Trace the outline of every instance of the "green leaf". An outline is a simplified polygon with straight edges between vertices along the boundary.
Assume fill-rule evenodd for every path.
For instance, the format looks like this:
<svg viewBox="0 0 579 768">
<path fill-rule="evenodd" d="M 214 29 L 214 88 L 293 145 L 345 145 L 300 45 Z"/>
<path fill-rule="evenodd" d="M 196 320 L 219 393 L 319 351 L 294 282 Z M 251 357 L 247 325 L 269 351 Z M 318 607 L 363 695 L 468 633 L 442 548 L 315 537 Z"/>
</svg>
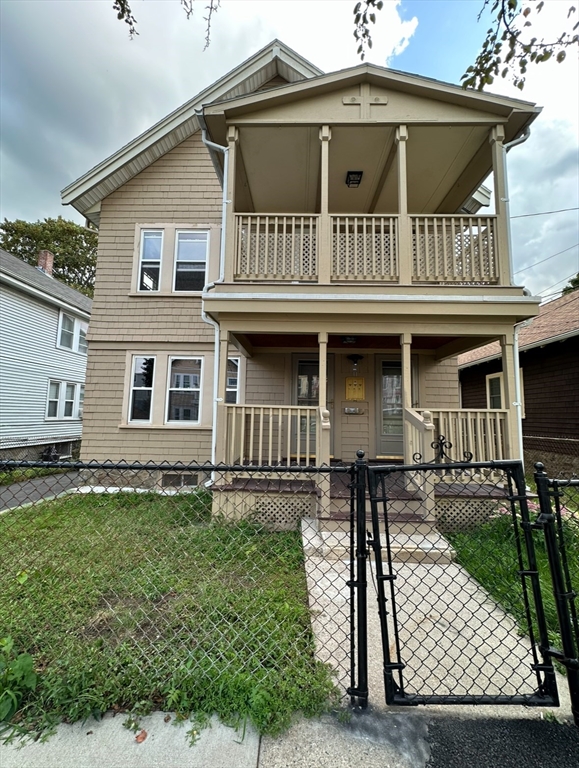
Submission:
<svg viewBox="0 0 579 768">
<path fill-rule="evenodd" d="M 559 52 L 556 57 L 556 61 L 559 63 L 563 62 L 565 60 L 566 56 L 566 52 L 564 51 L 559 51 Z"/>
</svg>

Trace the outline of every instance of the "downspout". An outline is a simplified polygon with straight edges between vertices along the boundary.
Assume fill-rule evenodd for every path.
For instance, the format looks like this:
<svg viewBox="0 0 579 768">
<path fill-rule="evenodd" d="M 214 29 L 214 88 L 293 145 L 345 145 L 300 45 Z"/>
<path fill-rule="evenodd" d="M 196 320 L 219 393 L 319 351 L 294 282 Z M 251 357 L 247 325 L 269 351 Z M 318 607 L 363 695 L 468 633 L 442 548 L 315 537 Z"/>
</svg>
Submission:
<svg viewBox="0 0 579 768">
<path fill-rule="evenodd" d="M 229 148 L 217 144 L 207 139 L 207 129 L 202 110 L 195 111 L 201 128 L 203 142 L 212 154 L 217 151 L 224 155 L 224 165 L 222 183 L 222 212 L 219 275 L 218 280 L 206 284 L 203 289 L 203 294 L 214 288 L 216 284 L 223 282 L 224 278 L 225 245 L 226 237 L 227 205 L 231 202 L 228 198 L 228 191 L 227 186 L 228 172 Z M 218 381 L 220 362 L 220 347 L 221 337 L 219 323 L 209 316 L 204 309 L 204 302 L 202 298 L 201 318 L 204 322 L 212 326 L 214 330 L 214 363 L 213 386 L 213 409 L 212 432 L 211 461 L 215 466 L 216 460 L 216 448 L 217 434 L 216 430 L 218 410 Z"/>
<path fill-rule="evenodd" d="M 520 328 L 525 326 L 530 321 L 525 321 L 514 325 L 513 355 L 515 386 L 515 402 L 511 405 L 515 406 L 517 413 L 517 435 L 519 454 L 524 467 L 523 433 L 522 426 L 522 399 L 520 375 L 519 348 L 519 332 Z M 505 169 L 505 192 L 506 198 L 505 202 L 507 226 L 507 230 L 510 270 L 510 282 L 513 286 L 513 272 L 514 274 L 510 214 L 510 205 L 508 185 L 508 176 L 506 158 L 507 152 L 513 147 L 523 143 L 530 137 L 531 131 L 527 125 L 523 134 L 516 139 L 502 146 L 504 167 Z"/>
</svg>

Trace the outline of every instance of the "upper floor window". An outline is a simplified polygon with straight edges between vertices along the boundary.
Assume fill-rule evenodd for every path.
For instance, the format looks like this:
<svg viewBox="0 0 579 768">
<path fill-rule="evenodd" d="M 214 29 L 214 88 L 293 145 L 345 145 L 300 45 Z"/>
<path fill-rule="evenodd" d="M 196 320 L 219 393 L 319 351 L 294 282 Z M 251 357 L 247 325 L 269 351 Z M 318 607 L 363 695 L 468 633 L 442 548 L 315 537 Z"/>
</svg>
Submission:
<svg viewBox="0 0 579 768">
<path fill-rule="evenodd" d="M 210 243 L 210 235 L 208 230 L 188 228 L 177 225 L 162 225 L 157 228 L 153 225 L 136 228 L 139 245 L 135 255 L 136 278 L 135 282 L 137 293 L 160 293 L 201 292 L 207 281 L 207 267 Z"/>
<path fill-rule="evenodd" d="M 64 381 L 50 380 L 49 383 L 46 416 L 47 419 L 79 419 L 82 415 L 82 409 L 84 397 L 84 385 Z"/>
<path fill-rule="evenodd" d="M 86 337 L 89 324 L 61 311 L 59 320 L 58 339 L 58 346 L 62 348 L 86 354 L 87 352 L 87 342 Z"/>
<path fill-rule="evenodd" d="M 141 242 L 139 272 L 139 291 L 158 291 L 160 287 L 161 264 L 163 245 L 163 230 L 142 230 Z"/>
</svg>

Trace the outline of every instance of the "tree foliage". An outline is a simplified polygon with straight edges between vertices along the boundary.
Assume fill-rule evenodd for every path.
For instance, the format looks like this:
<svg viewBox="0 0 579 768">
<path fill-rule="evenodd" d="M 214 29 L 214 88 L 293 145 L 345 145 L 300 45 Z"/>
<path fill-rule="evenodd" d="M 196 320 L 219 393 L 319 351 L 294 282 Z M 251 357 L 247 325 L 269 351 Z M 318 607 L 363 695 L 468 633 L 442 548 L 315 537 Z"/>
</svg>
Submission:
<svg viewBox="0 0 579 768">
<path fill-rule="evenodd" d="M 567 16 L 570 29 L 562 29 L 553 41 L 533 36 L 533 29 L 544 6 L 544 0 L 485 0 L 479 16 L 479 20 L 485 10 L 489 9 L 493 17 L 493 25 L 488 29 L 481 49 L 473 65 L 468 68 L 462 79 L 464 87 L 472 87 L 481 90 L 487 85 L 491 85 L 497 76 L 504 78 L 510 77 L 515 86 L 522 90 L 525 83 L 525 76 L 530 65 L 546 62 L 554 56 L 556 61 L 560 63 L 566 58 L 566 52 L 569 47 L 579 45 L 579 22 L 576 22 L 576 7 L 569 5 Z"/>
<path fill-rule="evenodd" d="M 46 249 L 54 254 L 53 276 L 64 283 L 92 298 L 96 266 L 98 233 L 94 230 L 79 225 L 72 221 L 59 218 L 45 218 L 44 221 L 30 222 L 19 220 L 10 221 L 6 219 L 0 226 L 0 246 L 13 255 L 32 265 L 37 265 L 38 251 Z"/>
<path fill-rule="evenodd" d="M 568 284 L 564 287 L 562 291 L 562 295 L 566 295 L 574 291 L 579 289 L 579 272 L 578 274 L 570 280 Z"/>
</svg>

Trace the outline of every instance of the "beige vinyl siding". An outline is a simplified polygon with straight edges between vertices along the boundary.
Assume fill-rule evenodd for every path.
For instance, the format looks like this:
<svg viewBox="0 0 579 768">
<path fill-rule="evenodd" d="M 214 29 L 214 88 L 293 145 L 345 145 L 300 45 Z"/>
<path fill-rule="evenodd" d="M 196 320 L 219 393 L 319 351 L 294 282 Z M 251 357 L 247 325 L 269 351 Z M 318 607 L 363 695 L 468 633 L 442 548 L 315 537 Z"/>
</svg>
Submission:
<svg viewBox="0 0 579 768">
<path fill-rule="evenodd" d="M 135 224 L 187 223 L 195 227 L 220 227 L 222 192 L 207 150 L 202 143 L 200 134 L 195 134 L 103 200 L 101 208 L 98 261 L 90 336 L 90 340 L 135 341 L 140 343 L 172 341 L 182 333 L 186 339 L 213 341 L 213 330 L 201 320 L 201 301 L 199 297 L 174 295 L 165 297 L 148 295 L 130 296 L 133 274 L 133 259 L 135 251 Z"/>
<path fill-rule="evenodd" d="M 209 461 L 211 457 L 211 429 L 166 427 L 160 428 L 132 427 L 121 427 L 125 394 L 124 390 L 127 354 L 124 349 L 91 349 L 87 370 L 87 383 L 84 407 L 83 425 L 82 460 L 113 460 L 171 462 Z M 202 406 L 210 409 L 211 404 L 206 402 Z M 212 359 L 208 359 L 208 367 L 212 366 Z"/>
<path fill-rule="evenodd" d="M 460 407 L 459 396 L 459 387 L 457 359 L 453 358 L 439 362 L 425 356 L 421 358 L 421 398 L 420 407 L 438 409 L 451 408 L 455 409 Z"/>
</svg>

